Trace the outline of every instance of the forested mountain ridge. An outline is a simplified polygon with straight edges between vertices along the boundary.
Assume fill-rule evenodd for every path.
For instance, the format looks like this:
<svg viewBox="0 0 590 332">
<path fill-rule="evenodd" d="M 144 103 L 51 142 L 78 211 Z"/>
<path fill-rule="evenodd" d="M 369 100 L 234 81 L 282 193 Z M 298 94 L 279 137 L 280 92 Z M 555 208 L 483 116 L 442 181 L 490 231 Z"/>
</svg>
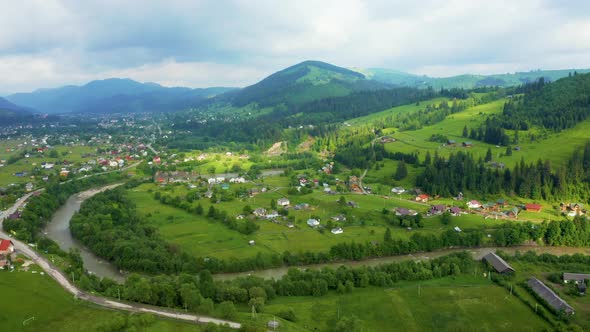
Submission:
<svg viewBox="0 0 590 332">
<path fill-rule="evenodd" d="M 209 88 L 201 89 L 179 88 L 169 88 L 153 83 L 142 83 L 127 79 L 112 78 L 103 80 L 92 81 L 82 86 L 68 86 L 52 89 L 42 89 L 29 93 L 18 93 L 6 97 L 9 101 L 32 108 L 45 113 L 90 112 L 110 113 L 123 112 L 162 111 L 173 111 L 194 106 L 206 99 L 228 91 L 233 88 Z"/>
<path fill-rule="evenodd" d="M 262 107 L 278 105 L 283 103 L 292 104 L 307 102 L 324 98 L 347 95 L 354 91 L 371 90 L 385 88 L 386 84 L 366 79 L 363 74 L 347 69 L 318 61 L 305 61 L 277 72 L 267 77 L 261 81 L 229 95 L 232 105 L 240 107 L 252 103 L 256 103 Z"/>
<path fill-rule="evenodd" d="M 32 112 L 25 108 L 15 104 L 5 99 L 0 97 L 0 123 L 5 124 L 10 124 L 26 120 L 32 118 Z"/>
<path fill-rule="evenodd" d="M 505 105 L 501 118 L 503 128 L 509 129 L 526 130 L 533 124 L 550 130 L 557 131 L 573 127 L 579 122 L 587 119 L 590 115 L 590 74 L 576 74 L 547 85 L 543 78 L 533 84 L 523 86 L 520 90 L 525 93 L 524 97 L 516 98 Z"/>
</svg>

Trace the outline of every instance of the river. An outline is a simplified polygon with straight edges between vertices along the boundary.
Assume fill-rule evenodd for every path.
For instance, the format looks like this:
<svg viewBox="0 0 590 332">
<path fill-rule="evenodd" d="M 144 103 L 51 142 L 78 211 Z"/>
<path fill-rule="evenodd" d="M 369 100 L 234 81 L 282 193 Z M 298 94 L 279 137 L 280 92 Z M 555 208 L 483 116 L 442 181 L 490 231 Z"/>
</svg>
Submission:
<svg viewBox="0 0 590 332">
<path fill-rule="evenodd" d="M 80 208 L 83 201 L 100 192 L 119 186 L 121 184 L 116 184 L 85 191 L 71 196 L 62 207 L 59 208 L 53 216 L 51 221 L 45 229 L 44 234 L 49 238 L 57 242 L 62 250 L 67 251 L 71 248 L 78 248 L 84 263 L 85 268 L 90 272 L 100 277 L 107 277 L 120 282 L 124 281 L 124 277 L 115 266 L 95 255 L 72 236 L 69 227 L 70 221 L 73 216 Z"/>
<path fill-rule="evenodd" d="M 539 254 L 546 253 L 556 255 L 562 255 L 579 253 L 587 255 L 590 255 L 590 248 L 564 247 L 516 246 L 518 247 L 501 247 L 469 248 L 465 249 L 461 248 L 447 249 L 429 252 L 411 254 L 370 259 L 359 261 L 352 261 L 296 266 L 296 268 L 303 269 L 320 269 L 325 267 L 336 268 L 343 265 L 350 267 L 373 266 L 408 260 L 426 260 L 435 258 L 462 251 L 466 251 L 472 254 L 475 259 L 479 260 L 488 253 L 500 250 L 513 255 L 516 251 L 524 252 L 529 251 L 533 251 Z M 238 277 L 255 276 L 267 279 L 278 279 L 285 275 L 291 267 L 281 267 L 277 268 L 263 270 L 246 272 L 217 274 L 212 277 L 218 280 L 230 280 Z"/>
</svg>

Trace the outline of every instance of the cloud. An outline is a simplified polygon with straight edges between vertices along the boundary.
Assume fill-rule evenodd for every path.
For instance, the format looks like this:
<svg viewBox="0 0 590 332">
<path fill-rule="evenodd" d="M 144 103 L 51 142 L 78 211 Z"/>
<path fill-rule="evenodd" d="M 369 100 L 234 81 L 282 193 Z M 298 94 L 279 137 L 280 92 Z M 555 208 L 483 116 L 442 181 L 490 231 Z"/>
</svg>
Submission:
<svg viewBox="0 0 590 332">
<path fill-rule="evenodd" d="M 250 84 L 275 71 L 303 60 L 317 59 L 348 67 L 384 67 L 433 75 L 450 75 L 476 71 L 483 73 L 546 68 L 589 67 L 586 59 L 590 59 L 590 4 L 586 1 L 569 1 L 565 5 L 549 0 L 531 0 L 513 1 L 427 0 L 419 2 L 395 0 L 362 1 L 358 0 L 323 1 L 219 0 L 215 1 L 171 0 L 164 1 L 116 0 L 24 0 L 11 2 L 0 13 L 0 91 L 8 92 L 73 83 L 116 75 L 168 84 L 197 86 Z"/>
</svg>

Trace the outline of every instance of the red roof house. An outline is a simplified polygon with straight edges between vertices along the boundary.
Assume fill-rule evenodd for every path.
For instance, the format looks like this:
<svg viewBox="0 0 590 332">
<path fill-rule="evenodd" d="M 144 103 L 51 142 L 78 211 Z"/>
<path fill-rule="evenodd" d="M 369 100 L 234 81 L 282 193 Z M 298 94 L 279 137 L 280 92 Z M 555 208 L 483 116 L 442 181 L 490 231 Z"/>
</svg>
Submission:
<svg viewBox="0 0 590 332">
<path fill-rule="evenodd" d="M 12 241 L 4 239 L 0 240 L 0 255 L 5 255 L 10 254 L 14 252 L 14 246 L 12 242 Z"/>
<path fill-rule="evenodd" d="M 425 194 L 420 194 L 422 195 L 418 195 L 415 200 L 418 202 L 425 202 L 423 203 L 427 202 L 430 197 L 429 195 Z"/>
<path fill-rule="evenodd" d="M 525 207 L 527 211 L 537 212 L 541 212 L 542 208 L 543 207 L 539 204 L 526 204 Z"/>
</svg>

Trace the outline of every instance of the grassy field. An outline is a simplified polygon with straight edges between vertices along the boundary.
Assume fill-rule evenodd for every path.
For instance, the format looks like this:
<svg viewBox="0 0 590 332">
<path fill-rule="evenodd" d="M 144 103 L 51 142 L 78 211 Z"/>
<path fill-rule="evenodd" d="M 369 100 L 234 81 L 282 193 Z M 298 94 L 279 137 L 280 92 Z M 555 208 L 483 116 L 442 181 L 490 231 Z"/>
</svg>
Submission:
<svg viewBox="0 0 590 332">
<path fill-rule="evenodd" d="M 585 271 L 581 271 L 577 269 L 572 270 L 564 266 L 560 266 L 555 264 L 540 262 L 531 263 L 520 261 L 509 261 L 516 271 L 514 284 L 521 282 L 525 282 L 533 275 L 555 290 L 559 295 L 563 299 L 575 309 L 576 313 L 571 318 L 572 322 L 580 326 L 586 330 L 590 328 L 590 297 L 586 296 L 572 296 L 565 291 L 564 284 L 560 283 L 554 283 L 546 278 L 552 273 L 574 272 L 585 273 L 590 272 L 590 268 Z M 527 294 L 532 303 L 538 302 L 532 296 Z M 515 286 L 522 290 L 521 293 L 528 293 L 522 286 Z"/>
<path fill-rule="evenodd" d="M 30 272 L 11 272 L 0 271 L 0 292 L 2 296 L 2 304 L 0 312 L 0 331 L 57 331 L 61 332 L 96 331 L 102 323 L 110 320 L 119 315 L 128 319 L 129 314 L 97 308 L 87 303 L 75 300 L 47 275 L 34 274 Z M 168 320 L 155 319 L 154 323 L 136 330 L 157 332 L 172 331 L 202 331 L 199 326 Z M 23 321 L 32 317 L 36 317 L 24 326 Z"/>
<path fill-rule="evenodd" d="M 338 295 L 334 293 L 321 298 L 299 297 L 280 298 L 271 302 L 266 308 L 266 313 L 277 313 L 289 308 L 294 308 L 298 320 L 297 325 L 307 330 L 320 331 L 330 331 L 340 315 L 341 317 L 353 315 L 363 321 L 364 331 L 539 331 L 549 327 L 547 323 L 536 316 L 534 312 L 506 291 L 483 277 L 463 276 L 455 278 L 448 278 L 418 282 L 402 282 L 389 289 L 374 288 L 356 289 L 350 294 Z"/>
<path fill-rule="evenodd" d="M 284 188 L 262 194 L 249 198 L 214 204 L 215 208 L 227 211 L 230 216 L 241 214 L 244 206 L 249 205 L 253 208 L 261 207 L 270 208 L 270 200 L 286 197 L 290 197 L 292 206 L 299 203 L 307 203 L 311 205 L 311 209 L 298 211 L 290 210 L 289 215 L 295 217 L 295 228 L 288 228 L 285 222 L 278 224 L 265 220 L 256 221 L 261 228 L 253 234 L 245 235 L 227 228 L 222 224 L 183 210 L 162 204 L 153 198 L 151 191 L 158 190 L 155 184 L 145 184 L 129 191 L 130 197 L 136 202 L 138 210 L 151 222 L 157 226 L 165 239 L 180 246 L 184 250 L 196 256 L 209 256 L 221 258 L 245 258 L 254 256 L 258 253 L 282 253 L 287 250 L 293 253 L 308 251 L 327 251 L 336 243 L 349 242 L 382 241 L 386 228 L 391 227 L 393 238 L 408 239 L 415 231 L 427 234 L 438 234 L 445 230 L 458 226 L 463 230 L 475 229 L 488 230 L 505 221 L 487 220 L 477 215 L 465 215 L 452 218 L 450 225 L 443 225 L 438 217 L 424 218 L 424 227 L 410 231 L 396 225 L 390 226 L 382 215 L 383 208 L 405 207 L 422 212 L 427 210 L 428 206 L 405 200 L 386 196 L 347 194 L 345 198 L 358 204 L 358 209 L 346 208 L 349 216 L 345 223 L 333 222 L 334 227 L 343 226 L 344 234 L 334 235 L 327 229 L 323 232 L 308 227 L 305 222 L 308 218 L 317 216 L 323 224 L 342 210 L 336 201 L 339 196 L 328 195 L 318 191 L 302 196 L 287 196 Z M 183 195 L 187 190 L 185 186 L 171 187 L 172 195 Z M 206 212 L 212 204 L 209 199 L 202 199 L 192 204 L 196 206 L 200 202 Z M 257 244 L 253 246 L 248 245 L 249 240 L 254 240 Z"/>
</svg>

